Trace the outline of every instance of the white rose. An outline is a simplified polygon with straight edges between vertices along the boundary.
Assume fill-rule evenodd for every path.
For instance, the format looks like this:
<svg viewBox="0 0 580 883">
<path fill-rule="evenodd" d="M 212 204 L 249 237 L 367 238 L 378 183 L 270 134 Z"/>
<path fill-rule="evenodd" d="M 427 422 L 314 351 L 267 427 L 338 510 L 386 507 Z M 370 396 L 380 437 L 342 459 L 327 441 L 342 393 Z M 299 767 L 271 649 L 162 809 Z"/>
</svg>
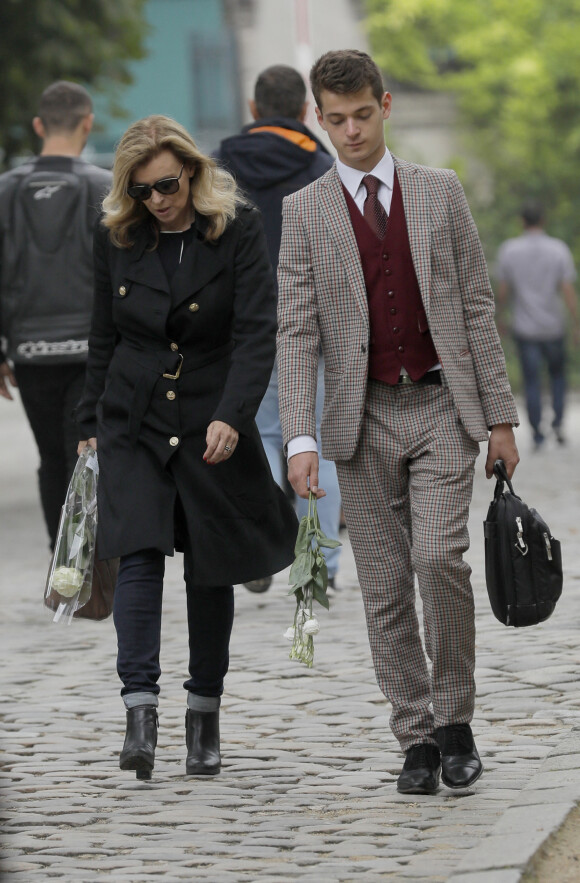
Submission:
<svg viewBox="0 0 580 883">
<path fill-rule="evenodd" d="M 284 634 L 284 636 L 287 640 L 292 641 L 294 640 L 295 632 L 295 631 L 294 627 L 289 627 Z"/>
<path fill-rule="evenodd" d="M 307 635 L 316 635 L 320 631 L 320 627 L 317 618 L 313 617 L 303 624 L 303 633 Z"/>
<path fill-rule="evenodd" d="M 62 566 L 55 569 L 52 578 L 51 586 L 60 596 L 70 598 L 78 593 L 82 586 L 84 581 L 82 572 L 75 568 Z"/>
</svg>

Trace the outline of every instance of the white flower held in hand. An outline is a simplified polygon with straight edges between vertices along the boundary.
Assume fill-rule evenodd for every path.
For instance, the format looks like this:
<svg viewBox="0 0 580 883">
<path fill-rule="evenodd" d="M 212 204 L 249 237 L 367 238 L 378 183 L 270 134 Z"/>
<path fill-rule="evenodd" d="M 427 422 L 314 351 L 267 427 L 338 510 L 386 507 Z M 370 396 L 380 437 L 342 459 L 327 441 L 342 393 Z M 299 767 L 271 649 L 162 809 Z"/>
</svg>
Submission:
<svg viewBox="0 0 580 883">
<path fill-rule="evenodd" d="M 291 626 L 291 627 L 288 628 L 284 634 L 284 636 L 287 640 L 292 641 L 294 640 L 295 634 L 295 628 Z"/>
<path fill-rule="evenodd" d="M 53 589 L 60 595 L 67 598 L 72 597 L 79 592 L 83 584 L 83 573 L 78 569 L 64 566 L 60 566 L 54 571 L 51 584 Z"/>
<path fill-rule="evenodd" d="M 327 594 L 328 576 L 324 550 L 339 547 L 341 542 L 326 537 L 322 531 L 317 511 L 316 497 L 310 492 L 308 503 L 308 513 L 301 519 L 295 545 L 295 559 L 290 571 L 289 582 L 292 587 L 289 594 L 295 595 L 296 603 L 294 626 L 286 631 L 285 637 L 292 641 L 291 658 L 312 667 L 314 654 L 314 643 L 313 638 L 320 630 L 318 621 L 312 614 L 313 601 L 317 601 L 325 609 L 330 608 Z"/>
<path fill-rule="evenodd" d="M 307 635 L 316 635 L 320 631 L 320 627 L 318 621 L 316 617 L 312 617 L 305 622 L 303 626 L 303 633 Z"/>
</svg>

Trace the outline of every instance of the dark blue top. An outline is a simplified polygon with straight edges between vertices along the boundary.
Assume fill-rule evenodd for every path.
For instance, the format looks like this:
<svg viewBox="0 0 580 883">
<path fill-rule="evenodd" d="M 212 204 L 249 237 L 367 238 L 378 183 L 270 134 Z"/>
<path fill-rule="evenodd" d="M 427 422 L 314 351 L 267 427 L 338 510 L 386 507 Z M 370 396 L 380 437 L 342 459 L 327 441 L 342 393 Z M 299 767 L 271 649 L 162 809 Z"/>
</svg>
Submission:
<svg viewBox="0 0 580 883">
<path fill-rule="evenodd" d="M 272 266 L 276 271 L 280 246 L 282 219 L 282 202 L 285 197 L 316 180 L 332 166 L 334 160 L 324 146 L 306 126 L 297 120 L 284 117 L 274 117 L 258 120 L 244 127 L 240 134 L 224 139 L 215 155 L 234 176 L 246 195 L 261 211 Z M 283 135 L 268 131 L 254 131 L 266 127 L 276 127 L 305 135 L 315 146 L 315 150 L 308 150 Z"/>
</svg>

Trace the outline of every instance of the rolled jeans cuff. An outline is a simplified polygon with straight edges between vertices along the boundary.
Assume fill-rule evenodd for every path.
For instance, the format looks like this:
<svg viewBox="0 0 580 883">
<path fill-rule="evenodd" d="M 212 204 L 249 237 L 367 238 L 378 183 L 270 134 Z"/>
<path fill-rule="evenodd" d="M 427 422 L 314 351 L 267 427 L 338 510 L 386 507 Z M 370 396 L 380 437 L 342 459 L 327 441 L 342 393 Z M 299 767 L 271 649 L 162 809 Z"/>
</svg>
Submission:
<svg viewBox="0 0 580 883">
<path fill-rule="evenodd" d="M 135 693 L 130 693 L 123 696 L 123 700 L 126 708 L 129 709 L 139 706 L 146 705 L 158 707 L 158 698 L 156 694 L 148 692 L 133 692 Z"/>
<path fill-rule="evenodd" d="M 211 712 L 219 709 L 221 701 L 219 696 L 209 697 L 201 696 L 188 692 L 187 703 L 188 709 L 200 712 Z"/>
</svg>

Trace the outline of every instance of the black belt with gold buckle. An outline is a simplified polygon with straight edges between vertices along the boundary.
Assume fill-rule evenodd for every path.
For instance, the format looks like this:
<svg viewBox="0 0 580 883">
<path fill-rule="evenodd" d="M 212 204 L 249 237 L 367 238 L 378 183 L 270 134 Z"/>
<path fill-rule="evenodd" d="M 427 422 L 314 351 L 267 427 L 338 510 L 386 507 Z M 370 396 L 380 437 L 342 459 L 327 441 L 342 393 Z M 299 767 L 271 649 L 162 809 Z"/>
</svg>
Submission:
<svg viewBox="0 0 580 883">
<path fill-rule="evenodd" d="M 401 385 L 441 385 L 441 371 L 437 369 L 438 370 L 429 371 L 417 380 L 413 380 L 408 374 L 401 374 L 398 379 L 397 383 Z"/>
<path fill-rule="evenodd" d="M 164 373 L 162 376 L 167 379 L 176 380 L 180 377 L 182 367 L 184 359 L 183 355 L 179 352 L 178 357 L 179 360 L 176 372 L 173 374 L 168 373 Z"/>
</svg>

